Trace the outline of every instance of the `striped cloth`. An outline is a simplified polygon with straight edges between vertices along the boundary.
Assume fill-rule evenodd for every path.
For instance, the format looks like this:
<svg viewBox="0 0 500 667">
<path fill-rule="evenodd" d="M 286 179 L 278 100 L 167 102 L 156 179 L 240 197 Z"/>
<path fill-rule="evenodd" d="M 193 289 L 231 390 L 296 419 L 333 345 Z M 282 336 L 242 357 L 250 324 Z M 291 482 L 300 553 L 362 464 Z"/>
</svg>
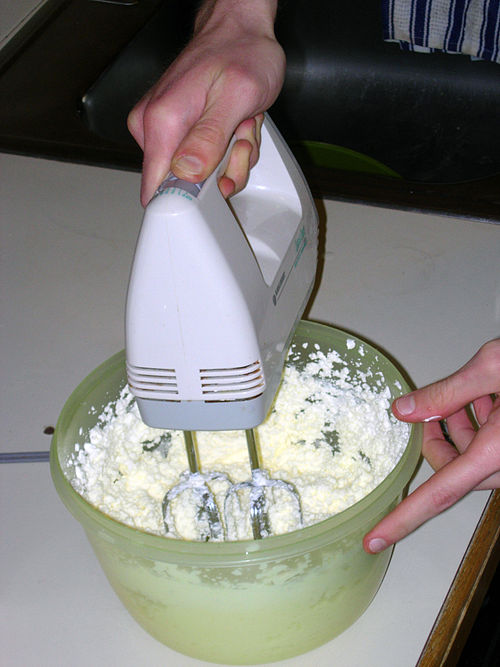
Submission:
<svg viewBox="0 0 500 667">
<path fill-rule="evenodd" d="M 404 50 L 431 52 L 438 51 L 466 54 L 475 59 L 486 60 L 500 63 L 500 0 L 383 0 L 384 40 L 398 42 Z"/>
</svg>

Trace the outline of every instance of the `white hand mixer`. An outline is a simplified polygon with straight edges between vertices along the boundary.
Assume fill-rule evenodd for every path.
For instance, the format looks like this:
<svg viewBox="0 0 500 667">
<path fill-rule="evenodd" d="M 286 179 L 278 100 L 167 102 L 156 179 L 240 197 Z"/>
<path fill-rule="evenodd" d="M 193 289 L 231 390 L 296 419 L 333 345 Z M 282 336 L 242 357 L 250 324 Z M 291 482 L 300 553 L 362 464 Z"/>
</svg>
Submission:
<svg viewBox="0 0 500 667">
<path fill-rule="evenodd" d="M 252 471 L 252 492 L 259 497 L 250 501 L 254 538 L 268 535 L 265 488 L 252 429 L 264 421 L 279 386 L 288 347 L 310 295 L 316 274 L 318 221 L 311 193 L 296 161 L 268 115 L 262 127 L 260 157 L 244 190 L 227 202 L 219 192 L 218 181 L 226 166 L 229 150 L 216 171 L 201 184 L 193 184 L 169 175 L 146 208 L 131 272 L 126 309 L 126 348 L 128 381 L 144 422 L 156 428 L 194 430 L 246 430 Z M 223 521 L 214 520 L 214 503 L 206 477 L 200 470 L 191 434 L 186 441 L 190 471 L 186 485 L 199 489 L 199 504 L 206 521 L 200 539 L 218 539 Z M 168 493 L 164 502 L 164 513 L 170 515 Z M 170 524 L 166 531 L 175 532 Z"/>
</svg>

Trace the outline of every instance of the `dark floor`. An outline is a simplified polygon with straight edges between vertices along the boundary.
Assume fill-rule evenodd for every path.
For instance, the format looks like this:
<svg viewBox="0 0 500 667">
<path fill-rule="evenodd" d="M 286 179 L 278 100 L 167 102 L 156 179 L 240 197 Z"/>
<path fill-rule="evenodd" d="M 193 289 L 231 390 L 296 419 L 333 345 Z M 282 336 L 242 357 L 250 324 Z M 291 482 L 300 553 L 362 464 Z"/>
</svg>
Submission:
<svg viewBox="0 0 500 667">
<path fill-rule="evenodd" d="M 464 649 L 456 667 L 498 667 L 500 663 L 500 566 L 497 569 Z"/>
</svg>

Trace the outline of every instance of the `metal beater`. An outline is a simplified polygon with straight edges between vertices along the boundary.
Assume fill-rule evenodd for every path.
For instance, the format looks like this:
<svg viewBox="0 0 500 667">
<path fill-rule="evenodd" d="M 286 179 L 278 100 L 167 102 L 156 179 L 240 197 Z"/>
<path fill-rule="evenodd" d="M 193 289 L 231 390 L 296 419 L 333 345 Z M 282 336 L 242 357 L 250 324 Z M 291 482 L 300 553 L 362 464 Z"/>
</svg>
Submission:
<svg viewBox="0 0 500 667">
<path fill-rule="evenodd" d="M 176 523 L 172 511 L 172 500 L 184 493 L 193 494 L 197 512 L 197 524 L 199 531 L 199 540 L 204 541 L 214 540 L 218 541 L 224 538 L 225 531 L 221 516 L 214 495 L 211 490 L 208 483 L 215 480 L 221 480 L 231 484 L 227 475 L 223 473 L 211 472 L 205 473 L 201 472 L 192 431 L 184 431 L 184 437 L 189 469 L 182 474 L 180 482 L 169 490 L 165 496 L 162 505 L 162 510 L 166 532 L 175 536 L 180 536 L 176 529 Z"/>
<path fill-rule="evenodd" d="M 267 472 L 261 468 L 254 430 L 250 429 L 245 431 L 251 471 L 251 479 L 231 486 L 226 495 L 224 507 L 224 513 L 228 539 L 238 539 L 237 528 L 234 519 L 234 507 L 232 503 L 236 503 L 241 511 L 241 505 L 238 494 L 244 489 L 250 489 L 249 505 L 250 520 L 254 539 L 261 539 L 269 536 L 273 533 L 268 510 L 269 496 L 274 490 L 279 489 L 289 495 L 296 509 L 299 527 L 302 526 L 303 521 L 300 497 L 294 485 L 281 479 L 271 478 Z"/>
<path fill-rule="evenodd" d="M 162 509 L 166 534 L 181 538 L 176 526 L 175 512 L 172 508 L 174 500 L 186 493 L 195 506 L 198 541 L 220 541 L 224 539 L 234 540 L 239 538 L 236 517 L 246 513 L 241 506 L 240 493 L 244 490 L 249 490 L 249 517 L 254 539 L 261 539 L 273 533 L 269 515 L 269 498 L 273 491 L 278 490 L 288 494 L 295 508 L 298 526 L 302 527 L 302 513 L 300 497 L 294 485 L 279 479 L 273 478 L 261 467 L 254 429 L 245 430 L 252 479 L 233 484 L 226 473 L 201 471 L 193 432 L 184 431 L 184 437 L 189 470 L 182 473 L 180 481 L 167 492 L 162 503 Z M 221 511 L 209 484 L 214 481 L 221 481 L 229 485 Z"/>
</svg>

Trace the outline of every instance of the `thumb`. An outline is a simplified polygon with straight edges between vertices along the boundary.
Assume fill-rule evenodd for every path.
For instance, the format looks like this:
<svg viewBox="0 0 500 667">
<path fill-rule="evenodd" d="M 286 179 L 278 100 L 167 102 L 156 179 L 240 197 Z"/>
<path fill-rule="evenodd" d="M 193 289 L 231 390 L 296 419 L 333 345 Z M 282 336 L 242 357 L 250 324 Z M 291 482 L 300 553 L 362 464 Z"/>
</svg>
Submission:
<svg viewBox="0 0 500 667">
<path fill-rule="evenodd" d="M 500 387 L 500 338 L 484 344 L 473 358 L 457 371 L 451 375 L 441 380 L 398 398 L 393 404 L 393 413 L 400 419 L 411 422 L 432 421 L 448 417 L 478 398 L 499 391 Z"/>
<path fill-rule="evenodd" d="M 215 119 L 209 116 L 203 116 L 190 130 L 175 152 L 171 165 L 171 169 L 177 177 L 193 182 L 199 182 L 207 178 L 216 168 L 222 159 L 233 134 L 235 127 L 230 121 L 225 121 L 221 118 Z"/>
</svg>

